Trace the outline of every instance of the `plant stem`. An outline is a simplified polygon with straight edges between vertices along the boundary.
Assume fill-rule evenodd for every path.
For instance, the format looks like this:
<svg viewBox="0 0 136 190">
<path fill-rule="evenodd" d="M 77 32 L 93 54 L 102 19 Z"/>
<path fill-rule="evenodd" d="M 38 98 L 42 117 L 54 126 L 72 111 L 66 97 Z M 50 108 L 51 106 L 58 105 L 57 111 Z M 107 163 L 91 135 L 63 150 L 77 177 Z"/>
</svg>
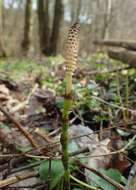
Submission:
<svg viewBox="0 0 136 190">
<path fill-rule="evenodd" d="M 129 101 L 129 82 L 128 73 L 127 71 L 126 79 L 125 92 L 126 90 L 125 95 L 125 104 L 127 105 L 125 105 L 127 109 L 126 110 L 126 116 L 128 122 L 128 120 L 129 115 L 128 108 L 129 104 L 128 106 L 129 102 L 128 99 Z"/>
<path fill-rule="evenodd" d="M 69 163 L 68 146 L 68 136 L 69 120 L 69 112 L 71 105 L 71 98 L 72 82 L 72 75 L 68 73 L 66 73 L 66 89 L 64 102 L 63 119 L 62 117 L 63 121 L 62 132 L 61 137 L 62 153 L 62 161 L 64 169 L 64 184 L 65 190 L 70 190 L 70 178 Z"/>
<path fill-rule="evenodd" d="M 66 97 L 70 97 L 71 97 L 72 83 L 72 74 L 68 73 L 66 73 L 65 79 L 66 77 L 65 81 L 66 79 L 66 93 L 65 91 Z M 68 98 L 64 98 L 66 99 Z M 70 99 L 71 99 L 72 98 L 70 98 Z"/>
<path fill-rule="evenodd" d="M 70 178 L 69 163 L 68 147 L 68 136 L 69 120 L 69 110 L 71 106 L 71 98 L 66 96 L 65 97 L 64 104 L 63 119 L 63 124 L 61 137 L 62 153 L 62 160 L 65 172 L 64 170 L 64 184 L 65 190 L 70 190 Z"/>
<path fill-rule="evenodd" d="M 91 190 L 100 190 L 100 189 L 87 184 L 87 183 L 84 182 L 78 179 L 71 175 L 70 174 L 70 178 L 78 183 L 83 186 L 86 187 Z"/>
<path fill-rule="evenodd" d="M 65 73 L 66 89 L 64 103 L 63 117 L 63 121 L 62 132 L 60 142 L 61 140 L 62 150 L 62 161 L 64 168 L 64 186 L 65 190 L 70 190 L 70 175 L 69 164 L 68 145 L 68 137 L 69 119 L 69 111 L 71 107 L 72 93 L 72 76 L 75 70 L 77 61 L 78 53 L 79 35 L 80 25 L 77 23 L 75 23 L 70 29 L 68 35 L 67 43 L 66 44 L 65 59 L 66 71 Z"/>
<path fill-rule="evenodd" d="M 117 78 L 117 93 L 119 100 L 119 104 L 120 102 L 121 107 L 124 107 L 122 99 L 120 92 L 120 83 L 118 75 Z M 126 114 L 126 110 L 123 110 L 122 108 L 122 113 L 124 122 L 124 126 L 127 128 L 128 122 Z M 127 109 L 128 111 L 128 108 Z"/>
</svg>

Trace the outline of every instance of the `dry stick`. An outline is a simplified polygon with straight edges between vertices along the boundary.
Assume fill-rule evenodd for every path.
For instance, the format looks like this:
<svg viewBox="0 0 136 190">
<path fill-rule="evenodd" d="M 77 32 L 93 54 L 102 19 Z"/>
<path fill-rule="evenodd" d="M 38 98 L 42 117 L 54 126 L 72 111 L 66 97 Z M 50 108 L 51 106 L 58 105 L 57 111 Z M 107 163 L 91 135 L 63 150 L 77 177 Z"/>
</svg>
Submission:
<svg viewBox="0 0 136 190">
<path fill-rule="evenodd" d="M 117 182 L 111 179 L 110 177 L 106 176 L 93 168 L 91 168 L 87 166 L 84 164 L 83 164 L 78 160 L 76 160 L 79 165 L 84 168 L 85 168 L 90 171 L 94 173 L 108 182 L 115 187 L 120 190 L 125 190 L 125 187 L 120 184 Z"/>
<path fill-rule="evenodd" d="M 41 156 L 37 156 L 30 154 L 29 153 L 30 152 L 35 150 L 38 148 L 34 148 L 33 150 L 27 152 L 27 153 L 15 154 L 3 154 L 5 155 L 1 154 L 3 155 L 0 154 L 0 158 L 16 157 L 24 156 L 27 157 L 35 157 L 43 159 L 46 158 L 44 159 L 49 159 L 50 157 Z M 102 155 L 98 155 L 90 156 L 89 154 L 89 157 L 93 157 L 106 156 L 114 154 L 116 154 L 124 152 L 128 147 L 128 145 L 129 147 L 131 143 L 132 144 L 136 138 L 136 134 L 127 145 L 123 148 L 116 151 L 111 152 L 107 154 Z M 96 130 L 98 131 L 93 132 L 83 135 L 79 135 L 75 137 L 68 139 L 71 140 L 77 139 L 82 137 L 87 136 L 98 133 L 101 130 Z M 53 145 L 61 143 L 58 141 L 55 142 L 51 144 L 48 144 L 44 146 L 39 146 L 38 149 L 39 151 L 50 145 Z M 118 128 L 116 126 L 114 127 L 110 127 L 106 129 L 102 129 L 105 131 L 105 130 L 109 130 L 111 129 Z M 58 158 L 58 159 L 61 157 L 55 157 L 53 158 Z M 74 156 L 72 155 L 71 155 L 69 156 Z M 126 130 L 125 128 L 124 130 Z"/>
<path fill-rule="evenodd" d="M 36 190 L 40 190 L 46 186 L 45 183 L 41 182 L 34 184 L 30 185 L 32 184 L 28 185 L 24 185 L 18 186 L 20 185 L 15 186 L 11 186 L 7 188 L 10 189 L 14 189 L 12 190 L 17 189 L 23 189 L 21 188 L 25 189 L 23 188 L 28 189 L 35 189 L 36 187 Z"/>
<path fill-rule="evenodd" d="M 81 157 L 77 157 L 79 158 L 94 157 L 108 156 L 111 155 L 115 154 L 124 153 L 130 146 L 131 145 L 135 142 L 136 138 L 136 134 L 124 147 L 116 151 L 111 152 L 106 154 L 98 155 L 93 155 L 92 157 L 92 155 Z M 24 154 L 28 157 L 34 158 L 38 158 L 49 159 L 50 157 L 41 156 L 37 156 L 28 154 Z M 53 159 L 58 159 L 61 157 L 53 157 Z M 73 157 L 73 155 L 68 154 L 68 157 L 71 157 L 69 156 Z"/>
<path fill-rule="evenodd" d="M 5 187 L 12 184 L 16 183 L 25 179 L 31 178 L 37 176 L 38 172 L 36 171 L 27 171 L 23 174 L 19 174 L 11 177 L 4 180 L 1 180 L 0 183 L 0 188 Z"/>
<path fill-rule="evenodd" d="M 42 161 L 38 161 L 34 163 L 28 164 L 24 166 L 17 168 L 11 170 L 8 174 L 8 175 L 18 172 L 23 171 L 28 169 L 33 168 L 43 163 L 44 161 L 43 159 Z M 74 156 L 79 154 L 84 153 L 89 151 L 88 148 L 85 148 L 78 151 L 76 151 L 74 152 L 69 154 L 69 156 Z M 48 160 L 53 160 L 53 158 L 49 157 L 48 156 Z"/>
<path fill-rule="evenodd" d="M 37 148 L 35 148 L 30 151 L 24 152 L 26 153 L 16 154 L 3 154 L 5 155 L 1 154 L 3 155 L 0 154 L 0 158 L 5 157 L 6 158 L 11 157 L 15 157 L 26 156 L 27 157 L 28 156 L 30 152 L 35 151 L 37 150 Z M 96 134 L 100 132 L 100 130 L 96 130 L 98 131 L 93 132 L 83 135 L 78 135 L 74 137 L 69 139 L 70 140 L 78 139 L 79 138 L 90 135 Z M 60 144 L 60 141 L 56 141 L 56 142 L 42 146 L 40 146 L 39 145 L 38 150 L 39 151 L 49 146 L 56 145 L 56 144 Z M 114 126 L 112 127 L 108 127 L 110 128 L 102 129 L 105 131 L 116 128 L 118 127 Z M 122 128 L 121 128 L 122 130 L 124 129 Z M 128 130 L 126 129 L 125 129 L 123 130 Z"/>
<path fill-rule="evenodd" d="M 89 157 L 91 158 L 96 157 L 107 156 L 116 154 L 123 153 L 128 149 L 131 144 L 133 144 L 136 139 L 136 134 L 124 147 L 118 150 L 110 152 L 110 153 L 98 155 L 93 155 L 93 156 L 89 154 L 90 155 L 79 157 L 77 158 L 82 158 L 80 159 Z M 70 157 L 76 158 L 75 157 L 75 156 L 81 153 L 83 153 L 88 152 L 88 148 L 84 148 L 86 149 L 82 149 L 78 151 L 76 151 L 67 155 Z M 36 155 L 26 154 L 25 152 L 25 156 L 28 157 L 35 158 L 46 159 L 50 159 L 50 157 L 42 156 L 36 156 L 38 155 L 34 156 Z M 89 134 L 77 136 L 73 138 L 70 139 L 70 140 L 86 136 L 93 134 L 94 133 L 87 133 Z M 7 157 L 9 156 L 10 158 L 10 154 L 6 154 L 8 155 L 0 155 L 0 157 L 4 157 L 3 156 Z M 60 157 L 59 156 L 55 156 L 51 159 L 60 159 Z M 114 127 L 110 127 L 109 129 L 116 128 Z"/>
<path fill-rule="evenodd" d="M 38 135 L 44 140 L 45 140 L 45 142 L 49 143 L 53 143 L 53 140 L 50 138 L 48 136 L 46 132 L 38 128 L 36 128 L 34 132 Z"/>
<path fill-rule="evenodd" d="M 19 168 L 12 169 L 8 174 L 8 175 L 12 175 L 11 174 L 23 171 L 27 170 L 31 168 L 33 168 L 37 166 L 38 166 L 44 162 L 45 161 L 37 161 L 37 162 L 26 165 Z"/>
<path fill-rule="evenodd" d="M 10 157 L 14 157 L 27 156 L 25 157 L 35 156 L 31 154 L 28 154 L 32 152 L 32 151 L 36 151 L 37 149 L 38 148 L 35 148 L 33 149 L 32 150 L 25 153 L 17 154 L 3 154 L 5 155 L 1 154 L 3 155 L 0 154 L 0 158 L 5 157 L 5 158 Z M 96 134 L 100 132 L 100 130 L 96 130 L 98 131 L 93 132 L 83 135 L 78 135 L 69 139 L 70 140 L 72 140 L 77 139 L 82 137 L 91 135 Z M 42 146 L 40 146 L 39 145 L 38 150 L 39 151 L 49 146 L 53 145 L 60 144 L 60 141 L 56 141 L 56 142 Z M 116 128 L 119 128 L 126 131 L 126 130 L 128 131 L 127 129 L 119 127 L 113 126 L 114 127 L 110 127 L 106 129 L 102 129 L 105 131 Z M 111 154 L 115 154 L 123 152 L 122 151 L 122 149 L 119 150 L 114 152 L 109 153 Z M 42 156 L 41 158 L 50 158 L 48 157 Z M 134 135 L 134 140 L 132 139 L 134 141 L 135 140 L 135 136 Z M 95 157 L 97 156 L 92 156 Z"/>
<path fill-rule="evenodd" d="M 15 124 L 15 125 L 19 130 L 19 132 L 20 130 L 22 134 L 28 139 L 32 146 L 36 147 L 37 149 L 38 147 L 38 145 L 35 141 L 30 133 L 22 127 L 20 123 L 12 116 L 4 109 L 3 110 L 2 106 L 0 106 L 0 110 L 3 114 L 4 112 L 4 114 L 11 122 Z"/>
</svg>

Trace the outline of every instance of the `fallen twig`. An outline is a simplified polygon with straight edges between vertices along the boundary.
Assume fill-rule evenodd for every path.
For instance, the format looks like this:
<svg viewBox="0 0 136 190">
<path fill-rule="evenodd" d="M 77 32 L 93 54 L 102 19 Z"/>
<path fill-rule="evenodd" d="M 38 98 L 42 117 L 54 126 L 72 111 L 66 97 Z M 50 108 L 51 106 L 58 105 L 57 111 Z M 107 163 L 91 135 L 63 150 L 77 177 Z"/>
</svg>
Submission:
<svg viewBox="0 0 136 190">
<path fill-rule="evenodd" d="M 35 141 L 30 133 L 22 127 L 20 123 L 12 116 L 4 109 L 3 110 L 2 106 L 0 106 L 0 110 L 11 122 L 15 124 L 15 125 L 19 130 L 19 132 L 20 130 L 22 134 L 28 139 L 32 146 L 36 147 L 37 149 L 39 147 L 37 143 Z"/>
<path fill-rule="evenodd" d="M 52 139 L 48 137 L 48 133 L 47 135 L 45 131 L 38 128 L 36 128 L 34 132 L 41 137 L 41 138 L 45 140 L 45 142 L 49 143 L 53 143 L 53 140 Z"/>
</svg>

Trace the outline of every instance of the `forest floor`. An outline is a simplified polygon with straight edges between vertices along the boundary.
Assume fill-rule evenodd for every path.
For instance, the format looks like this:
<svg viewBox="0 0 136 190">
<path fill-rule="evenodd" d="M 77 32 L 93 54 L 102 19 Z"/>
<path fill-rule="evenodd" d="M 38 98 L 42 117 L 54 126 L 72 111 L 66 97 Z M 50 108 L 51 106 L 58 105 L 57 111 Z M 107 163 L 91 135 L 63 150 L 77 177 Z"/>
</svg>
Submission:
<svg viewBox="0 0 136 190">
<path fill-rule="evenodd" d="M 64 59 L 60 56 L 56 57 L 29 59 L 21 58 L 19 59 L 11 58 L 0 60 L 0 161 L 0 189 L 7 190 L 48 189 L 63 189 L 62 185 L 63 183 L 62 177 L 64 172 L 61 161 L 61 149 L 59 140 L 62 124 L 62 115 L 64 99 L 63 97 L 65 90 L 64 73 Z M 129 182 L 128 178 L 130 171 L 136 160 L 136 77 L 136 69 L 125 69 L 126 65 L 110 59 L 103 53 L 97 53 L 88 58 L 84 57 L 79 59 L 78 67 L 73 78 L 73 100 L 69 118 L 70 127 L 69 132 L 69 150 L 71 177 L 71 190 L 93 189 L 96 190 L 100 189 L 105 190 L 115 190 L 119 189 L 124 190 Z"/>
</svg>

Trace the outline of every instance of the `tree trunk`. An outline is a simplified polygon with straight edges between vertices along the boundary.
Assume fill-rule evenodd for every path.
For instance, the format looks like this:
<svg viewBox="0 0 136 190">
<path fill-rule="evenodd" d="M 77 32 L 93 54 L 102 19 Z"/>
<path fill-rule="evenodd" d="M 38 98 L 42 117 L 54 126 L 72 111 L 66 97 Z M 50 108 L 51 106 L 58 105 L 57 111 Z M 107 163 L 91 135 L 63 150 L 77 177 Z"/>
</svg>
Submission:
<svg viewBox="0 0 136 190">
<path fill-rule="evenodd" d="M 108 50 L 108 56 L 113 59 L 121 61 L 124 63 L 125 63 L 132 67 L 136 68 L 136 53 L 135 51 L 125 50 L 119 50 L 121 51 L 117 50 Z"/>
<path fill-rule="evenodd" d="M 97 9 L 95 14 L 94 23 L 93 22 L 94 26 L 94 39 L 97 40 L 99 39 L 101 34 L 100 21 L 100 14 L 99 16 L 100 12 L 99 14 L 100 8 L 100 0 L 96 0 L 95 2 Z"/>
<path fill-rule="evenodd" d="M 1 38 L 0 39 L 0 57 L 6 57 L 6 54 L 4 50 L 2 45 Z"/>
<path fill-rule="evenodd" d="M 109 49 L 107 51 L 109 57 L 116 60 L 122 61 L 122 62 L 127 64 L 131 67 L 132 67 L 136 68 L 136 42 L 126 41 L 122 41 L 106 40 L 95 40 L 93 43 L 97 45 L 116 47 L 117 47 L 117 50 Z M 123 50 L 121 49 L 124 48 Z"/>
<path fill-rule="evenodd" d="M 53 23 L 51 36 L 50 39 L 50 55 L 56 55 L 57 53 L 57 46 L 59 38 L 60 27 L 62 18 L 63 18 L 63 7 L 62 0 L 56 0 L 55 2 L 54 17 Z"/>
<path fill-rule="evenodd" d="M 102 45 L 115 47 L 119 47 L 124 48 L 130 50 L 135 50 L 136 52 L 136 42 L 128 41 L 122 41 L 108 40 L 99 40 L 97 41 L 98 40 L 94 41 L 94 44 L 98 45 Z"/>
<path fill-rule="evenodd" d="M 108 37 L 108 28 L 111 18 L 112 14 L 111 16 L 112 10 L 112 1 L 111 0 L 107 0 L 106 2 L 105 0 L 105 8 L 104 17 L 103 15 L 104 19 L 103 17 L 104 21 L 102 31 L 101 38 L 104 39 Z"/>
<path fill-rule="evenodd" d="M 6 57 L 6 56 L 5 49 L 4 51 L 2 40 L 3 42 L 2 37 L 2 3 L 4 2 L 0 1 L 0 57 Z"/>
<path fill-rule="evenodd" d="M 49 53 L 49 15 L 48 11 L 49 1 L 47 0 L 37 0 L 37 8 L 38 6 L 37 11 L 38 15 L 39 27 L 39 34 L 40 48 L 42 53 L 46 55 L 50 54 Z"/>
<path fill-rule="evenodd" d="M 31 20 L 31 15 L 32 5 L 32 1 L 30 0 L 26 0 L 25 12 L 24 31 L 24 36 L 22 42 L 22 49 L 25 54 L 27 54 L 30 46 L 30 34 Z"/>
<path fill-rule="evenodd" d="M 82 4 L 82 0 L 78 0 L 77 9 L 76 13 L 76 17 L 75 22 L 79 22 L 80 20 L 80 18 L 79 18 Z"/>
</svg>

